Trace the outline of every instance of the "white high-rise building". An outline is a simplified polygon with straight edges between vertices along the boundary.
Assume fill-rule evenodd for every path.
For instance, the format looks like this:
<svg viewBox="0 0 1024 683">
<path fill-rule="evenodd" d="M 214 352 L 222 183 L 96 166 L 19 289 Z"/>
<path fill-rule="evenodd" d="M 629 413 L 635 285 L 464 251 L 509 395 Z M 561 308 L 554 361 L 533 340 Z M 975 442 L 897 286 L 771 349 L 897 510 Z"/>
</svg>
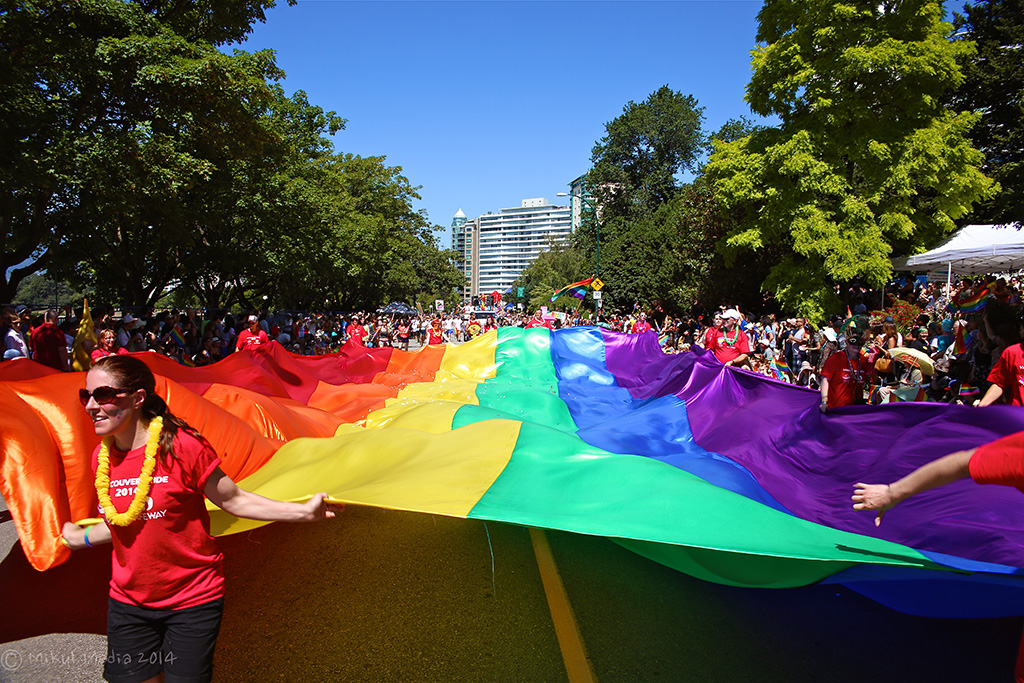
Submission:
<svg viewBox="0 0 1024 683">
<path fill-rule="evenodd" d="M 479 252 L 479 219 L 469 220 L 460 207 L 453 219 L 451 227 L 452 249 L 456 252 L 457 266 L 466 278 L 466 285 L 461 293 L 463 301 L 469 301 L 478 287 L 479 270 L 476 266 Z"/>
<path fill-rule="evenodd" d="M 489 295 L 494 292 L 504 293 L 515 281 L 524 269 L 554 242 L 566 242 L 572 233 L 571 207 L 551 205 L 545 198 L 523 199 L 520 207 L 502 209 L 497 213 L 487 213 L 475 219 L 467 219 L 460 209 L 452 222 L 452 246 L 461 259 L 460 266 L 465 274 L 469 285 L 465 301 L 474 295 Z"/>
</svg>

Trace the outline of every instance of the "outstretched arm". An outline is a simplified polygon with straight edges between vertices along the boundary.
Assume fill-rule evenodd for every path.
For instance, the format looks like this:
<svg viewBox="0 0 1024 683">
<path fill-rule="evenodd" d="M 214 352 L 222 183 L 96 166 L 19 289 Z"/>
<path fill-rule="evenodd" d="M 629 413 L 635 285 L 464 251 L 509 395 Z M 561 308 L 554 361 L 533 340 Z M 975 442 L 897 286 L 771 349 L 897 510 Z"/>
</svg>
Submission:
<svg viewBox="0 0 1024 683">
<path fill-rule="evenodd" d="M 238 517 L 263 521 L 313 521 L 336 516 L 335 512 L 328 507 L 326 493 L 318 493 L 305 503 L 286 502 L 270 499 L 240 488 L 218 467 L 208 479 L 204 488 L 204 495 L 216 505 L 228 513 Z"/>
<path fill-rule="evenodd" d="M 922 466 L 890 485 L 857 483 L 852 497 L 854 510 L 877 510 L 875 525 L 879 526 L 885 512 L 904 500 L 923 491 L 938 487 L 969 476 L 969 461 L 977 449 L 971 449 L 952 453 Z"/>
<path fill-rule="evenodd" d="M 978 404 L 979 408 L 993 404 L 1001 398 L 1003 394 L 1003 388 L 996 384 L 991 384 L 983 397 Z"/>
</svg>

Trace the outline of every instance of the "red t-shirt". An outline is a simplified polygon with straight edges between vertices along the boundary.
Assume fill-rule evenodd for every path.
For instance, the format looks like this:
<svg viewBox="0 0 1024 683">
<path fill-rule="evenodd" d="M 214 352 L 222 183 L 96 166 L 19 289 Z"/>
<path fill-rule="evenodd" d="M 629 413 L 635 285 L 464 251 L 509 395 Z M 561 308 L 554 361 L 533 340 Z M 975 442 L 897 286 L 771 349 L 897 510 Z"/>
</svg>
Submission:
<svg viewBox="0 0 1024 683">
<path fill-rule="evenodd" d="M 427 329 L 428 345 L 434 345 L 443 343 L 443 333 L 441 329 L 432 326 Z"/>
<path fill-rule="evenodd" d="M 722 331 L 718 328 L 711 326 L 705 332 L 703 337 L 704 341 L 704 348 L 710 350 L 712 346 L 714 338 Z"/>
<path fill-rule="evenodd" d="M 60 348 L 67 349 L 66 339 L 62 330 L 51 322 L 45 322 L 31 332 L 31 340 L 34 352 L 34 360 L 50 367 L 60 370 L 68 370 L 66 363 L 62 363 Z"/>
<path fill-rule="evenodd" d="M 709 336 L 709 349 L 713 352 L 717 359 L 723 363 L 734 360 L 741 355 L 750 353 L 749 339 L 745 333 L 737 327 L 730 333 L 712 328 L 717 333 Z"/>
<path fill-rule="evenodd" d="M 206 481 L 221 461 L 207 441 L 179 430 L 174 443 L 174 457 L 163 463 L 159 462 L 154 472 L 147 511 L 128 527 L 109 524 L 113 542 L 110 597 L 120 602 L 164 610 L 181 609 L 203 604 L 222 597 L 224 581 L 222 555 L 209 531 L 210 523 L 203 492 Z M 145 453 L 145 445 L 124 454 L 112 449 L 110 455 L 110 497 L 118 512 L 126 512 L 133 499 Z M 92 469 L 95 474 L 99 446 L 92 455 Z"/>
<path fill-rule="evenodd" d="M 1024 432 L 1019 432 L 1001 438 L 977 448 L 969 462 L 969 472 L 972 479 L 979 484 L 998 484 L 1012 486 L 1024 492 Z"/>
<path fill-rule="evenodd" d="M 349 339 L 355 344 L 359 345 L 363 345 L 363 340 L 367 335 L 367 330 L 360 324 L 351 324 L 348 328 Z"/>
<path fill-rule="evenodd" d="M 1009 346 L 1004 350 L 988 375 L 987 380 L 1003 388 L 1005 394 L 1010 397 L 1010 405 L 1024 406 L 1024 396 L 1021 389 L 1024 388 L 1024 350 L 1020 343 Z"/>
<path fill-rule="evenodd" d="M 245 329 L 239 335 L 236 344 L 236 350 L 253 349 L 269 343 L 269 339 L 267 333 L 260 329 L 258 333 L 254 334 L 250 329 Z"/>
<path fill-rule="evenodd" d="M 542 319 L 538 319 L 535 317 L 531 317 L 527 323 L 525 327 L 529 329 L 537 327 L 544 327 L 549 329 L 553 329 L 551 324 L 549 321 Z"/>
<path fill-rule="evenodd" d="M 631 333 L 636 334 L 643 333 L 652 329 L 649 323 L 645 320 L 638 320 L 632 325 Z"/>
<path fill-rule="evenodd" d="M 853 405 L 859 402 L 864 383 L 868 377 L 871 365 L 858 352 L 851 360 L 845 350 L 833 354 L 827 359 L 821 372 L 822 376 L 828 378 L 829 384 L 827 397 L 828 407 L 832 408 Z"/>
</svg>

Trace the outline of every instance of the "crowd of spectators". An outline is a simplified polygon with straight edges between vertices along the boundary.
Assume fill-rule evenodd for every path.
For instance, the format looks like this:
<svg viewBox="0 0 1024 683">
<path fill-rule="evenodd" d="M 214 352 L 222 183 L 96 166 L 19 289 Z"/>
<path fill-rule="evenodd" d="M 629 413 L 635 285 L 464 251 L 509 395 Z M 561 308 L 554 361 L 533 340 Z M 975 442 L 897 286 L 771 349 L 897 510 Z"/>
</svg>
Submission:
<svg viewBox="0 0 1024 683">
<path fill-rule="evenodd" d="M 736 305 L 701 314 L 676 316 L 634 307 L 632 312 L 595 313 L 581 308 L 569 313 L 536 310 L 532 314 L 489 307 L 446 313 L 372 313 L 249 312 L 242 314 L 192 309 L 120 311 L 99 307 L 93 310 L 96 341 L 85 350 L 94 359 L 108 354 L 154 351 L 189 366 L 210 365 L 239 350 L 276 342 L 295 354 L 316 355 L 337 352 L 346 342 L 371 347 L 392 346 L 406 350 L 427 344 L 461 343 L 501 326 L 560 328 L 587 324 L 626 333 L 655 333 L 665 353 L 687 353 L 703 347 L 727 365 L 821 391 L 824 407 L 837 407 L 827 398 L 848 383 L 854 387 L 840 403 L 918 400 L 986 404 L 1020 395 L 1014 366 L 998 362 L 1006 349 L 1021 348 L 1024 320 L 1020 316 L 1021 281 L 990 276 L 953 284 L 920 282 L 911 278 L 881 292 L 858 286 L 846 293 L 851 306 L 846 316 L 833 315 L 819 326 L 801 317 L 748 314 Z M 20 305 L 0 307 L 0 333 L 4 340 L 4 360 L 26 357 L 63 371 L 71 369 L 71 349 L 80 324 L 70 309 L 35 311 Z"/>
<path fill-rule="evenodd" d="M 989 276 L 950 284 L 909 280 L 885 292 L 859 287 L 850 292 L 850 309 L 846 316 L 831 315 L 820 327 L 801 317 L 778 318 L 772 313 L 755 318 L 725 306 L 706 317 L 652 319 L 667 353 L 690 351 L 695 345 L 712 351 L 721 361 L 792 383 L 820 390 L 837 370 L 828 368 L 829 359 L 845 373 L 854 376 L 858 387 L 850 402 L 936 401 L 985 405 L 1002 400 L 1020 403 L 1020 389 L 1014 369 L 1018 366 L 1004 353 L 1020 352 L 1024 326 L 1021 308 L 1022 293 L 1020 279 Z M 847 350 L 853 337 L 857 353 Z"/>
</svg>

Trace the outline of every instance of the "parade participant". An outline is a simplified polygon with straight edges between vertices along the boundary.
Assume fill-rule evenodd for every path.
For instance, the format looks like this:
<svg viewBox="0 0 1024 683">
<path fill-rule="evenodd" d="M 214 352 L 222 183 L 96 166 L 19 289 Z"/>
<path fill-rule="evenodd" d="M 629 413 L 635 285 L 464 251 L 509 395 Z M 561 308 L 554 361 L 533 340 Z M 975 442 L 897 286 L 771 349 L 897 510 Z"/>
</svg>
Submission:
<svg viewBox="0 0 1024 683">
<path fill-rule="evenodd" d="M 80 398 L 102 442 L 91 456 L 103 521 L 88 528 L 66 522 L 61 540 L 72 550 L 113 542 L 107 636 L 108 650 L 103 676 L 110 681 L 149 681 L 168 680 L 209 681 L 212 677 L 213 656 L 223 610 L 224 578 L 222 555 L 209 531 L 210 523 L 205 498 L 234 516 L 265 521 L 311 521 L 335 516 L 320 492 L 303 504 L 271 500 L 239 488 L 220 468 L 220 459 L 203 436 L 167 410 L 166 404 L 155 392 L 155 377 L 143 362 L 130 356 L 102 357 L 88 373 Z"/>
<path fill-rule="evenodd" d="M 635 334 L 641 334 L 651 330 L 652 328 L 646 317 L 643 313 L 639 313 L 636 320 L 631 327 L 630 333 Z"/>
<path fill-rule="evenodd" d="M 58 316 L 56 311 L 51 309 L 45 313 L 44 322 L 34 329 L 31 334 L 32 346 L 34 350 L 34 359 L 38 362 L 64 372 L 69 371 L 69 358 L 67 350 L 67 344 L 64 333 L 57 325 Z"/>
<path fill-rule="evenodd" d="M 438 318 L 434 318 L 427 330 L 427 345 L 434 345 L 451 342 L 449 338 L 443 330 L 441 326 L 441 322 Z"/>
<path fill-rule="evenodd" d="M 704 348 L 710 350 L 712 347 L 713 340 L 717 338 L 721 331 L 723 324 L 722 312 L 715 312 L 712 319 L 712 325 L 706 329 L 702 338 Z"/>
<path fill-rule="evenodd" d="M 403 318 L 397 327 L 397 337 L 402 350 L 408 351 L 409 340 L 411 329 L 408 318 Z"/>
<path fill-rule="evenodd" d="M 545 319 L 542 310 L 538 309 L 532 317 L 527 322 L 525 326 L 528 329 L 538 327 L 545 327 L 549 329 L 552 329 L 551 323 Z"/>
<path fill-rule="evenodd" d="M 92 350 L 90 355 L 93 362 L 107 356 L 128 353 L 122 349 L 117 348 L 117 336 L 113 329 L 107 328 L 100 331 L 98 335 L 98 346 Z"/>
<path fill-rule="evenodd" d="M 248 329 L 242 331 L 238 336 L 236 343 L 236 350 L 254 350 L 269 343 L 269 338 L 266 331 L 261 328 L 259 318 L 255 315 L 248 316 Z"/>
<path fill-rule="evenodd" d="M 886 512 L 901 502 L 919 493 L 969 477 L 979 484 L 997 484 L 1015 487 L 1024 493 L 1024 432 L 1018 432 L 972 449 L 954 452 L 922 466 L 892 484 L 873 484 L 857 483 L 852 497 L 854 510 L 876 511 L 875 525 L 879 527 Z M 1022 634 L 1015 670 L 1015 683 L 1024 683 L 1024 634 Z"/>
<path fill-rule="evenodd" d="M 709 348 L 718 360 L 727 366 L 749 366 L 749 355 L 751 351 L 748 337 L 744 331 L 739 329 L 740 313 L 735 309 L 729 309 L 722 314 L 722 329 L 712 336 Z"/>
<path fill-rule="evenodd" d="M 359 317 L 355 317 L 352 323 L 348 326 L 347 331 L 349 336 L 349 340 L 354 344 L 360 346 L 364 346 L 364 340 L 368 335 L 368 331 L 362 324 L 362 319 Z"/>
<path fill-rule="evenodd" d="M 861 403 L 863 399 L 863 387 L 868 378 L 871 366 L 861 354 L 866 325 L 854 319 L 847 328 L 846 345 L 843 350 L 833 353 L 825 363 L 822 370 L 820 384 L 821 400 L 820 411 Z"/>
<path fill-rule="evenodd" d="M 1003 351 L 987 376 L 987 381 L 992 383 L 978 405 L 983 406 L 990 405 L 1003 398 L 1011 405 L 1020 406 L 1024 405 L 1024 340 L 1007 346 Z M 1019 319 L 1021 339 L 1024 339 L 1024 314 Z"/>
</svg>

